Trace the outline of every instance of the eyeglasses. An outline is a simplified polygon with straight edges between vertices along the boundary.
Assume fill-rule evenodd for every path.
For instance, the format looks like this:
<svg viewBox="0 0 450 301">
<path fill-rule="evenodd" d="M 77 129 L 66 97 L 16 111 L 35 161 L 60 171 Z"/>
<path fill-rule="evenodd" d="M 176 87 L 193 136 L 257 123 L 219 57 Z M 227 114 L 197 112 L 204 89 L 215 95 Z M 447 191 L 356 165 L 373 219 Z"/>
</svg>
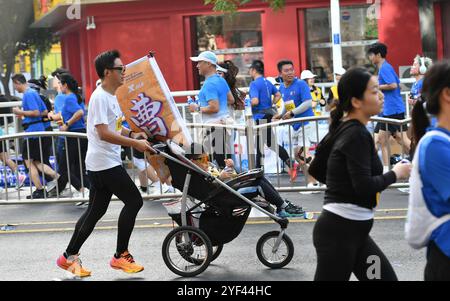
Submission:
<svg viewBox="0 0 450 301">
<path fill-rule="evenodd" d="M 116 70 L 121 72 L 121 73 L 125 72 L 126 68 L 125 66 L 119 66 L 115 67 L 109 68 L 106 69 L 112 70 Z"/>
</svg>

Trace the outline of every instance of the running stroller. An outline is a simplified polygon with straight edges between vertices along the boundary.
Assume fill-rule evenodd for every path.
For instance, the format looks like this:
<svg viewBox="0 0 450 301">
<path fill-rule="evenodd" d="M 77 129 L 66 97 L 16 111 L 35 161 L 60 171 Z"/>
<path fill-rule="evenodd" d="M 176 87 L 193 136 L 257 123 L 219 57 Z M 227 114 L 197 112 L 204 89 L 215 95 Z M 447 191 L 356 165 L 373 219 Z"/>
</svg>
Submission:
<svg viewBox="0 0 450 301">
<path fill-rule="evenodd" d="M 254 187 L 257 180 L 263 176 L 263 171 L 259 169 L 251 170 L 226 183 L 212 176 L 187 159 L 177 145 L 169 142 L 168 144 L 162 144 L 153 146 L 155 153 L 163 156 L 172 176 L 172 185 L 183 192 L 181 202 L 181 212 L 168 214 L 179 226 L 170 232 L 165 239 L 162 248 L 162 255 L 165 263 L 172 272 L 184 277 L 193 277 L 205 271 L 211 262 L 219 256 L 225 243 L 230 242 L 240 234 L 248 218 L 252 208 L 259 210 L 280 225 L 282 231 L 274 231 L 264 234 L 259 240 L 256 247 L 257 256 L 264 265 L 273 269 L 285 267 L 293 259 L 294 249 L 292 240 L 285 234 L 289 221 L 284 218 L 279 218 L 268 210 L 269 206 L 260 207 L 254 200 L 259 193 L 253 189 L 244 189 Z"/>
</svg>

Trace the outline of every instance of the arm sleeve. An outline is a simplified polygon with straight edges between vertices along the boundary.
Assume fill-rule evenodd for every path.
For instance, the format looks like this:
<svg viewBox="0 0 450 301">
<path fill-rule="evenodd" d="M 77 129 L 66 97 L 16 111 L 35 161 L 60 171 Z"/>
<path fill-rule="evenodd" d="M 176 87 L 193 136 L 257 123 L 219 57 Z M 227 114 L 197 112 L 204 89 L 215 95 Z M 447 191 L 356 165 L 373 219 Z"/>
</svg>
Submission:
<svg viewBox="0 0 450 301">
<path fill-rule="evenodd" d="M 352 138 L 342 145 L 342 150 L 346 157 L 347 167 L 354 190 L 360 197 L 370 197 L 379 192 L 383 191 L 390 185 L 396 182 L 396 174 L 392 171 L 385 174 L 376 176 L 372 176 L 372 167 L 370 163 L 372 160 L 373 146 L 370 140 L 371 139 L 370 135 L 365 135 L 361 132 L 357 133 L 353 132 Z M 354 142 L 358 140 L 358 144 Z"/>
<path fill-rule="evenodd" d="M 427 159 L 423 161 L 423 167 L 424 175 L 429 175 L 430 178 L 432 178 L 431 184 L 435 190 L 444 201 L 450 202 L 450 187 L 449 183 L 450 175 L 450 143 L 442 138 L 441 137 L 437 137 L 426 147 L 424 159 L 425 158 Z"/>
<path fill-rule="evenodd" d="M 301 85 L 300 93 L 302 102 L 308 101 L 313 99 L 311 94 L 309 86 L 304 82 L 302 80 Z"/>
<path fill-rule="evenodd" d="M 294 115 L 298 115 L 301 114 L 306 111 L 310 108 L 312 107 L 312 100 L 306 100 L 308 101 L 304 101 L 300 106 L 296 107 L 293 111 Z"/>
<path fill-rule="evenodd" d="M 95 126 L 103 124 L 109 125 L 108 116 L 108 106 L 107 102 L 108 100 L 104 97 L 98 97 L 95 99 L 90 101 L 93 101 L 91 110 L 90 114 L 94 114 L 93 122 Z"/>
</svg>

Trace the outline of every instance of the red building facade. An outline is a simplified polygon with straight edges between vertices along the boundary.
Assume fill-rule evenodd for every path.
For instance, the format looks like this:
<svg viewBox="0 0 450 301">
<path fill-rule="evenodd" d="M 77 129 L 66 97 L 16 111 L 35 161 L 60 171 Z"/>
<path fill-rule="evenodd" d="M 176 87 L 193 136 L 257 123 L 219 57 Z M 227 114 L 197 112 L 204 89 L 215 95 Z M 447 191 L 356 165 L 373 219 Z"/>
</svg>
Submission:
<svg viewBox="0 0 450 301">
<path fill-rule="evenodd" d="M 93 91 L 97 77 L 93 63 L 97 54 L 108 49 L 118 49 L 122 54 L 124 63 L 128 63 L 145 55 L 152 50 L 172 91 L 189 90 L 200 88 L 194 64 L 188 59 L 200 51 L 208 49 L 215 51 L 221 59 L 232 59 L 241 70 L 240 79 L 243 85 L 247 82 L 246 69 L 253 59 L 260 58 L 265 62 L 267 76 L 278 76 L 276 65 L 280 59 L 291 59 L 295 64 L 298 75 L 302 69 L 312 69 L 324 81 L 328 81 L 332 73 L 329 0 L 288 0 L 283 12 L 273 12 L 265 3 L 254 1 L 232 17 L 221 16 L 213 12 L 211 6 L 204 6 L 204 0 L 141 0 L 124 2 L 83 5 L 81 20 L 70 21 L 63 18 L 57 19 L 49 24 L 61 38 L 64 64 L 82 83 L 87 96 Z M 368 64 L 365 48 L 375 41 L 381 41 L 389 46 L 388 59 L 400 74 L 402 66 L 410 66 L 416 54 L 423 54 L 419 0 L 341 0 L 341 27 L 343 46 L 343 67 Z M 445 19 L 441 15 L 446 12 L 441 1 L 433 4 L 435 16 L 436 47 L 435 58 L 442 58 L 447 50 Z M 88 17 L 94 17 L 95 29 L 86 30 Z"/>
</svg>

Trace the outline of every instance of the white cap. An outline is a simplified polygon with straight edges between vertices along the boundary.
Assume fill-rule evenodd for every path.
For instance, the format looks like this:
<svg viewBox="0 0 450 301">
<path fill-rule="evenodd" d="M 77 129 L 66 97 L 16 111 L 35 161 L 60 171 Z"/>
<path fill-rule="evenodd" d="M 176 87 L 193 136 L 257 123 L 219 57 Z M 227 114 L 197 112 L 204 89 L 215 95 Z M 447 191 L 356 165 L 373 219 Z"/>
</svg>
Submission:
<svg viewBox="0 0 450 301">
<path fill-rule="evenodd" d="M 334 74 L 342 76 L 343 75 L 347 72 L 346 71 L 345 69 L 341 67 L 342 68 L 337 68 L 337 70 L 335 70 Z"/>
<path fill-rule="evenodd" d="M 311 79 L 317 77 L 317 75 L 315 75 L 309 70 L 304 70 L 301 74 L 301 79 L 303 80 L 307 79 Z"/>
<path fill-rule="evenodd" d="M 191 57 L 190 59 L 194 62 L 205 61 L 210 63 L 216 66 L 216 70 L 224 73 L 228 72 L 228 70 L 219 66 L 218 63 L 217 55 L 210 51 L 203 51 L 205 52 L 200 53 L 198 57 Z"/>
</svg>

